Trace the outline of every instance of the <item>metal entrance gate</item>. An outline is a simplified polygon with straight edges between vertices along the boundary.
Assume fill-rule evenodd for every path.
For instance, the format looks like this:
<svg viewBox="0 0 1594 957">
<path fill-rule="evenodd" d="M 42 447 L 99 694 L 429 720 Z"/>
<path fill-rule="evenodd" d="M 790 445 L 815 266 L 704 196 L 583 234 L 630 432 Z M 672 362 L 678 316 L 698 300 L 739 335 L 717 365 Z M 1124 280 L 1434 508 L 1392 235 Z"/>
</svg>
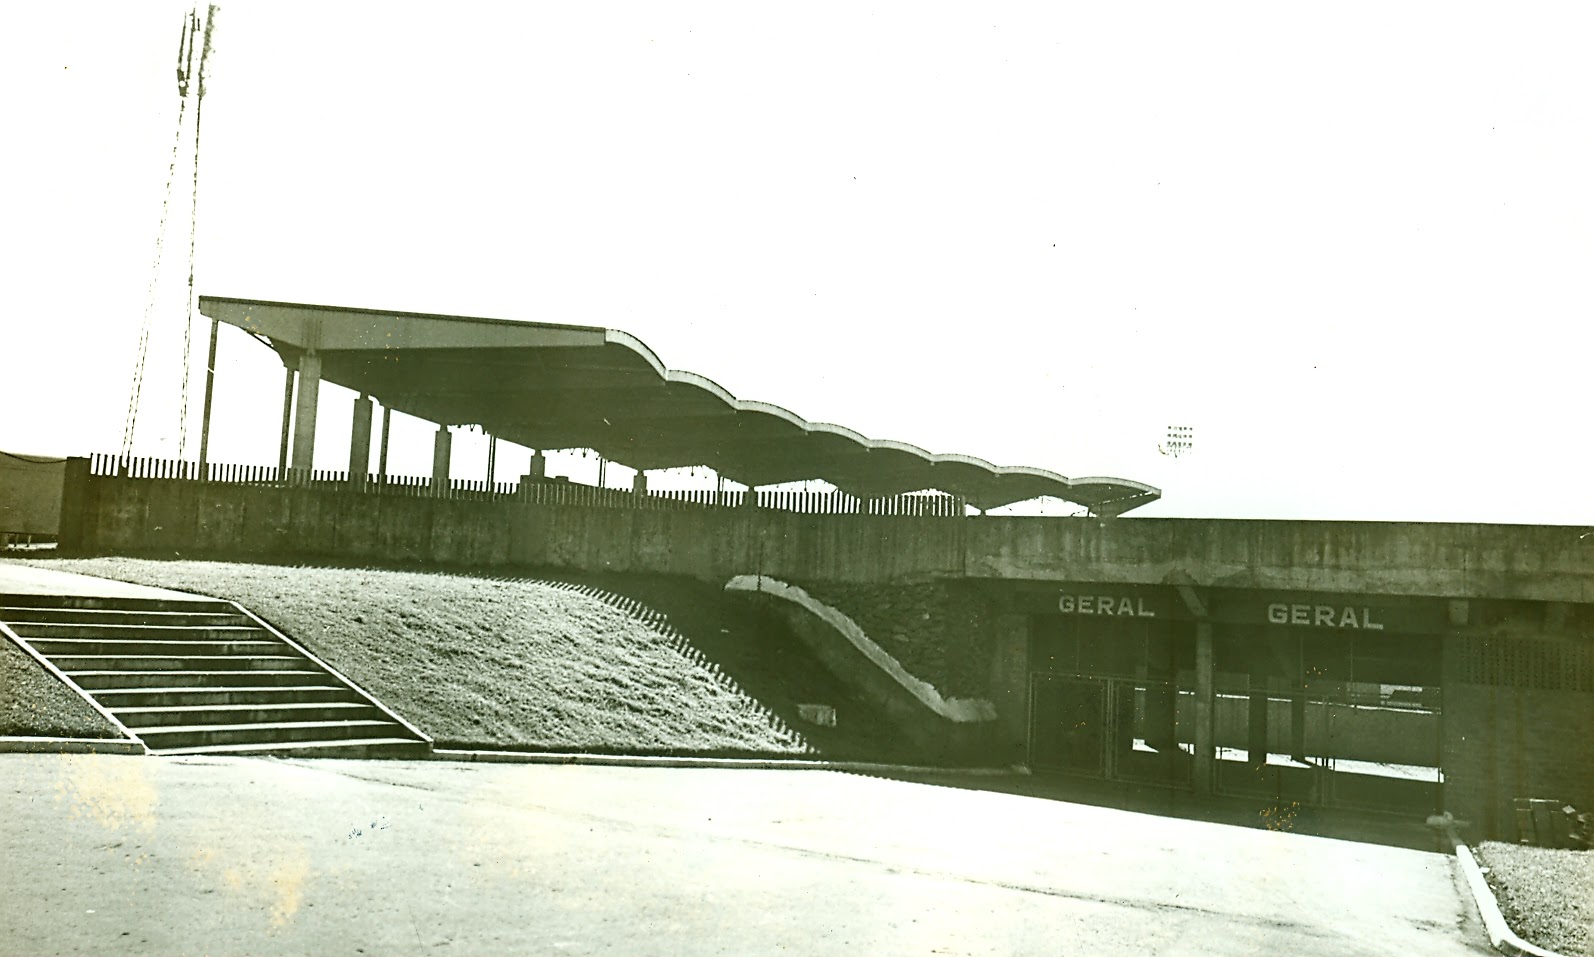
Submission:
<svg viewBox="0 0 1594 957">
<path fill-rule="evenodd" d="M 1038 771 L 1076 774 L 1186 789 L 1193 785 L 1193 695 L 1170 682 L 1036 674 L 1031 678 L 1031 767 Z"/>
<path fill-rule="evenodd" d="M 1262 799 L 1274 805 L 1319 805 L 1426 815 L 1442 808 L 1443 777 L 1439 760 L 1442 712 L 1439 688 L 1370 687 L 1329 696 L 1219 687 L 1213 709 L 1214 788 L 1218 793 Z M 1160 681 L 1037 673 L 1031 676 L 1030 766 L 1037 772 L 1064 773 L 1183 789 L 1194 788 L 1194 690 Z"/>
<path fill-rule="evenodd" d="M 1215 789 L 1220 793 L 1267 798 L 1278 803 L 1331 806 L 1427 815 L 1443 809 L 1441 751 L 1442 696 L 1439 688 L 1387 688 L 1375 685 L 1354 694 L 1350 688 L 1333 695 L 1220 688 L 1215 703 Z"/>
</svg>

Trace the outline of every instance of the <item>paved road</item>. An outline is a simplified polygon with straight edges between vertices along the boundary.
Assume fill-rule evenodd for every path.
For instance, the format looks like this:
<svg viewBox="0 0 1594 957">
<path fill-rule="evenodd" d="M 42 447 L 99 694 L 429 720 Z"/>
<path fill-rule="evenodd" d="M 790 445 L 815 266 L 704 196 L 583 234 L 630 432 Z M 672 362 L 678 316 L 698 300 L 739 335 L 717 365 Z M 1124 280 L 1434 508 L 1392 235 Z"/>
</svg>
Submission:
<svg viewBox="0 0 1594 957">
<path fill-rule="evenodd" d="M 1058 954 L 1485 954 L 1446 856 L 991 793 L 824 772 L 0 754 L 0 951 L 7 953 L 195 953 Z"/>
<path fill-rule="evenodd" d="M 0 594 L 171 599 L 194 599 L 191 594 L 21 564 L 0 558 Z"/>
</svg>

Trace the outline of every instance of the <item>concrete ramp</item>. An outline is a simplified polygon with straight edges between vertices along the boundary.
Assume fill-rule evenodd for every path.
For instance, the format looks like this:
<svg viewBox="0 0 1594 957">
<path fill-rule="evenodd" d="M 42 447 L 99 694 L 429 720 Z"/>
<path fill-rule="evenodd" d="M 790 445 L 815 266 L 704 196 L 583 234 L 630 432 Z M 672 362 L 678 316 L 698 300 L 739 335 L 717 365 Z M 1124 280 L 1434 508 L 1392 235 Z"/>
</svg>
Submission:
<svg viewBox="0 0 1594 957">
<path fill-rule="evenodd" d="M 820 602 L 801 588 L 763 576 L 739 576 L 725 585 L 726 592 L 759 603 L 778 617 L 834 675 L 881 709 L 885 716 L 929 757 L 950 763 L 987 763 L 999 749 L 996 709 L 990 702 L 978 699 L 946 698 L 930 684 L 909 674 L 896 659 L 864 634 L 861 628 L 840 610 Z"/>
</svg>

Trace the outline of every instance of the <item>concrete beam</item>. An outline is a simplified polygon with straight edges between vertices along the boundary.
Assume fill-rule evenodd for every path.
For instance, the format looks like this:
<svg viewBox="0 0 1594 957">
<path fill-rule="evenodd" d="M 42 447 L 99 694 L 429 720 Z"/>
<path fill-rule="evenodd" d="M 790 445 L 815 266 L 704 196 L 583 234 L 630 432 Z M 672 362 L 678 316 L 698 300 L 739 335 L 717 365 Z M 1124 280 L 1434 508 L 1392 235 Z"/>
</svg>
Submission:
<svg viewBox="0 0 1594 957">
<path fill-rule="evenodd" d="M 1183 574 L 1181 570 L 1176 570 L 1179 574 L 1170 574 L 1169 578 L 1183 577 L 1186 581 L 1176 583 L 1175 587 L 1181 599 L 1192 616 L 1199 620 L 1205 619 L 1209 616 L 1206 606 L 1202 599 L 1195 589 L 1188 584 L 1188 575 Z"/>
<path fill-rule="evenodd" d="M 578 347 L 601 347 L 607 340 L 602 327 L 572 326 L 454 316 L 261 301 L 202 295 L 199 301 L 200 311 L 207 316 L 273 339 L 304 347 L 341 350 L 476 349 Z"/>
<path fill-rule="evenodd" d="M 1330 593 L 1369 593 L 1453 599 L 1495 598 L 1546 601 L 1594 602 L 1594 538 L 1583 527 L 1428 523 L 1292 521 L 1142 518 L 1105 524 L 1069 518 L 1002 517 L 965 526 L 967 577 L 1162 585 L 1174 569 L 1184 570 L 1196 586 Z M 1470 556 L 1463 565 L 1455 556 Z"/>
</svg>

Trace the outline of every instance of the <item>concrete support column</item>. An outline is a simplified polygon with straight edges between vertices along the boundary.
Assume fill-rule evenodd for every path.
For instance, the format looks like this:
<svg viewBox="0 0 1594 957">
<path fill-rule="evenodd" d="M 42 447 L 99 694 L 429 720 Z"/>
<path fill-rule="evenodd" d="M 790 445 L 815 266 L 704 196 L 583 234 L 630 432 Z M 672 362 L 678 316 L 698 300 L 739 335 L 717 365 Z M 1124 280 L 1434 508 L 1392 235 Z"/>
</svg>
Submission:
<svg viewBox="0 0 1594 957">
<path fill-rule="evenodd" d="M 635 474 L 633 478 L 632 489 L 633 494 L 639 496 L 647 495 L 647 478 L 646 471 L 639 469 Z"/>
<path fill-rule="evenodd" d="M 447 424 L 439 424 L 434 440 L 432 483 L 433 489 L 447 489 L 449 485 L 451 463 L 452 435 Z"/>
<path fill-rule="evenodd" d="M 322 363 L 319 354 L 307 351 L 300 359 L 299 368 L 296 411 L 293 434 L 292 462 L 293 468 L 307 470 L 313 467 L 316 419 Z"/>
<path fill-rule="evenodd" d="M 370 467 L 370 444 L 373 415 L 373 402 L 367 394 L 361 394 L 356 400 L 353 406 L 348 470 L 350 483 L 357 487 L 363 487 L 368 478 Z"/>
<path fill-rule="evenodd" d="M 1176 729 L 1177 717 L 1177 691 L 1175 684 L 1177 677 L 1172 642 L 1164 636 L 1152 636 L 1146 643 L 1146 676 L 1150 683 L 1145 693 L 1144 725 L 1143 735 L 1148 745 L 1165 755 L 1179 754 Z"/>
<path fill-rule="evenodd" d="M 1269 699 L 1266 676 L 1253 672 L 1250 676 L 1248 695 L 1248 759 L 1251 766 L 1257 768 L 1265 768 L 1269 749 L 1269 732 L 1268 721 Z"/>
<path fill-rule="evenodd" d="M 1303 677 L 1297 679 L 1293 696 L 1291 700 L 1291 755 L 1294 760 L 1304 763 L 1306 759 L 1306 683 Z"/>
<path fill-rule="evenodd" d="M 279 447 L 278 470 L 279 474 L 287 469 L 289 459 L 291 428 L 296 369 L 285 364 L 285 378 L 281 422 L 281 434 Z"/>
<path fill-rule="evenodd" d="M 1195 627 L 1196 634 L 1194 726 L 1194 788 L 1197 794 L 1211 794 L 1214 782 L 1214 725 L 1215 705 L 1213 627 L 1210 622 L 1198 622 Z"/>
<path fill-rule="evenodd" d="M 93 544 L 86 540 L 86 533 L 92 530 L 92 525 L 87 522 L 88 488 L 91 476 L 91 461 L 85 457 L 70 457 L 64 462 L 61 511 L 58 529 L 57 547 L 63 554 L 86 550 Z"/>
<path fill-rule="evenodd" d="M 391 412 L 391 408 L 384 404 L 382 420 L 378 469 L 379 482 L 385 486 L 388 472 L 388 458 Z"/>
<path fill-rule="evenodd" d="M 203 404 L 200 447 L 198 467 L 201 480 L 209 480 L 208 462 L 209 442 L 218 343 L 219 321 L 212 318 L 206 369 L 206 379 Z"/>
<path fill-rule="evenodd" d="M 993 636 L 989 686 L 992 700 L 996 708 L 1006 753 L 997 756 L 1000 760 L 1026 761 L 1029 726 L 1029 663 L 1030 619 L 1024 614 L 1005 612 L 994 617 L 991 625 Z"/>
</svg>

